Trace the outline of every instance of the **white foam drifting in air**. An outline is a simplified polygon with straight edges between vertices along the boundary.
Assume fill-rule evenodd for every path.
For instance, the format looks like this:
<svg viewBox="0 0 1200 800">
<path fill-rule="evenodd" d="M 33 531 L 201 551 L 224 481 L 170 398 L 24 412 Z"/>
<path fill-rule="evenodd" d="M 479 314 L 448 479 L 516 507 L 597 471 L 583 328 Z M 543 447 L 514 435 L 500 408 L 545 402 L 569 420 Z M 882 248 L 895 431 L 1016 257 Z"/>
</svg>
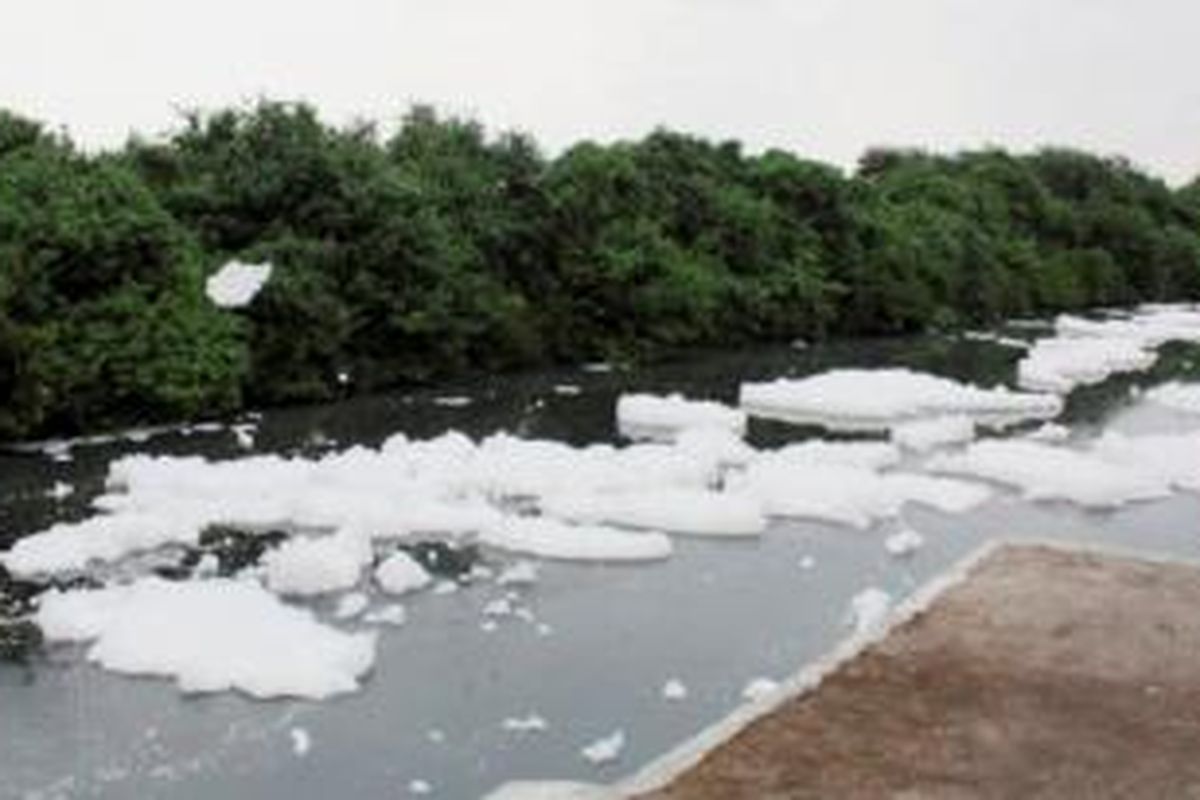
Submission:
<svg viewBox="0 0 1200 800">
<path fill-rule="evenodd" d="M 257 265 L 231 261 L 206 279 L 206 294 L 215 305 L 222 308 L 237 308 L 247 306 L 261 290 L 271 276 L 272 268 L 270 264 Z"/>
<path fill-rule="evenodd" d="M 1064 314 L 1055 320 L 1055 337 L 1039 340 L 1025 358 L 1018 363 L 1018 384 L 1025 388 L 1066 394 L 1078 386 L 1098 383 L 1117 373 L 1139 371 L 1149 368 L 1157 359 L 1156 348 L 1170 341 L 1200 342 L 1200 309 L 1193 306 L 1147 306 L 1128 317 L 1093 320 Z"/>
<path fill-rule="evenodd" d="M 172 677 L 184 692 L 210 692 L 235 689 L 260 698 L 287 696 L 321 699 L 355 690 L 374 662 L 375 642 L 373 634 L 348 634 L 315 622 L 310 612 L 284 604 L 256 582 L 222 579 L 176 583 L 148 576 L 129 584 L 102 589 L 44 594 L 35 619 L 49 640 L 92 641 L 87 657 L 107 669 L 127 674 Z"/>
<path fill-rule="evenodd" d="M 763 383 L 745 383 L 741 386 L 740 405 L 751 414 L 799 424 L 818 424 L 832 429 L 855 430 L 887 430 L 898 424 L 947 416 L 965 416 L 984 424 L 1001 425 L 1027 420 L 1053 418 L 1061 411 L 1062 403 L 1056 396 L 1012 391 L 1004 387 L 985 389 L 946 378 L 901 368 L 886 369 L 838 369 L 799 379 L 784 379 Z"/>
<path fill-rule="evenodd" d="M 717 402 L 685 399 L 681 394 L 662 396 L 647 394 L 625 394 L 619 398 L 616 407 L 616 417 L 620 434 L 631 439 L 672 440 L 683 430 L 709 428 L 727 431 L 738 436 L 744 435 L 746 424 L 746 413 Z"/>
</svg>

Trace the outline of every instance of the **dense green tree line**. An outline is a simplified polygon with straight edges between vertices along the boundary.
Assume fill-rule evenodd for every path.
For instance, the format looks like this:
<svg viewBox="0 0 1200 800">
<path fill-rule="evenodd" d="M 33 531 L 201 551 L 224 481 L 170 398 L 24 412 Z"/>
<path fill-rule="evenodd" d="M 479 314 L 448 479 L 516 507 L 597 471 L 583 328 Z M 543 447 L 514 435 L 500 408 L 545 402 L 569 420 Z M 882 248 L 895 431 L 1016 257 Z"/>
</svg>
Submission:
<svg viewBox="0 0 1200 800">
<path fill-rule="evenodd" d="M 306 106 L 264 102 L 252 108 L 191 115 L 163 142 L 132 141 L 120 151 L 89 156 L 33 121 L 0 111 L 0 438 L 219 414 L 250 404 L 321 400 L 341 393 L 527 364 L 660 354 L 680 347 L 846 334 L 886 334 L 988 322 L 1005 316 L 1143 301 L 1200 297 L 1200 181 L 1176 191 L 1121 160 L 1054 148 L 1020 156 L 993 149 L 947 156 L 905 150 L 870 150 L 853 175 L 778 150 L 749 156 L 736 145 L 660 130 L 637 142 L 579 144 L 550 160 L 522 135 L 488 136 L 478 124 L 415 107 L 389 137 L 368 125 L 332 128 Z M 272 262 L 276 273 L 246 310 L 218 310 L 204 296 L 204 277 L 231 258 Z"/>
</svg>

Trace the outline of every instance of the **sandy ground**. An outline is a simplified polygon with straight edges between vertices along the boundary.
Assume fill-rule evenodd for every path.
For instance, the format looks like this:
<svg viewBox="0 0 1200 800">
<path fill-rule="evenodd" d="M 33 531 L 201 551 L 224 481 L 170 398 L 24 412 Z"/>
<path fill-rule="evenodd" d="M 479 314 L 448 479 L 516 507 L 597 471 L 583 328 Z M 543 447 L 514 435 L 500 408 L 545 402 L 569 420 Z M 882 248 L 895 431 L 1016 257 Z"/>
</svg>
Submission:
<svg viewBox="0 0 1200 800">
<path fill-rule="evenodd" d="M 1200 798 L 1200 569 L 1034 546 L 1007 546 L 986 557 L 967 581 L 951 589 L 927 610 L 830 676 L 816 692 L 796 699 L 746 728 L 663 791 L 643 797 L 661 799 L 818 798 Z"/>
</svg>

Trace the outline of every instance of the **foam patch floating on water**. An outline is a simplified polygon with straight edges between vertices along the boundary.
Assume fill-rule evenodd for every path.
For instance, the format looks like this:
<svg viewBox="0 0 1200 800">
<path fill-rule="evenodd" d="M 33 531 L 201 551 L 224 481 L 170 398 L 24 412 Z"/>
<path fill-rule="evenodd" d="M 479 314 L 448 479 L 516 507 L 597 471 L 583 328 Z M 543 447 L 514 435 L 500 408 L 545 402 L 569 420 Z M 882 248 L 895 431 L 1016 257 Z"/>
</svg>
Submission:
<svg viewBox="0 0 1200 800">
<path fill-rule="evenodd" d="M 948 416 L 967 416 L 982 424 L 1003 426 L 1026 420 L 1054 418 L 1062 409 L 1062 400 L 1052 395 L 1015 392 L 1004 387 L 985 389 L 946 378 L 901 368 L 886 369 L 838 369 L 799 379 L 783 379 L 762 383 L 745 383 L 741 385 L 740 404 L 749 414 L 800 424 L 813 424 L 840 430 L 887 430 L 902 423 Z"/>
<path fill-rule="evenodd" d="M 988 440 L 971 445 L 964 453 L 936 457 L 927 465 L 933 471 L 974 477 L 1007 485 L 1019 489 L 1029 500 L 1061 500 L 1088 507 L 1115 507 L 1131 502 L 1166 497 L 1171 493 L 1168 482 L 1146 470 L 1105 460 L 1090 453 L 1026 440 Z"/>
<path fill-rule="evenodd" d="M 891 430 L 891 440 L 903 448 L 919 453 L 925 453 L 939 448 L 966 443 L 975 437 L 975 422 L 966 416 L 948 416 L 904 423 L 894 426 Z"/>
<path fill-rule="evenodd" d="M 597 766 L 603 765 L 618 760 L 626 744 L 626 738 L 623 730 L 618 730 L 608 736 L 600 739 L 581 749 L 581 754 L 584 759 Z"/>
<path fill-rule="evenodd" d="M 603 526 L 578 526 L 540 517 L 506 517 L 482 533 L 479 540 L 485 544 L 511 552 L 523 553 L 549 559 L 588 561 L 645 561 L 660 560 L 669 557 L 672 551 L 671 541 L 664 535 L 656 532 L 633 533 Z"/>
<path fill-rule="evenodd" d="M 420 590 L 432 583 L 432 577 L 419 563 L 406 553 L 396 552 L 390 556 L 376 568 L 374 576 L 381 589 L 389 594 L 400 595 Z"/>
<path fill-rule="evenodd" d="M 882 469 L 899 458 L 893 445 L 870 443 L 805 443 L 762 454 L 743 472 L 729 475 L 727 489 L 757 499 L 769 516 L 804 518 L 861 528 L 898 515 L 906 503 L 916 502 L 950 513 L 960 513 L 983 503 L 991 494 L 990 490 L 979 484 L 912 473 L 887 471 Z"/>
<path fill-rule="evenodd" d="M 309 596 L 351 589 L 358 585 L 363 569 L 371 561 L 372 551 L 369 540 L 351 533 L 341 533 L 333 535 L 293 538 L 264 556 L 267 584 L 272 591 L 288 595 Z"/>
<path fill-rule="evenodd" d="M 1182 306 L 1144 306 L 1130 316 L 1091 320 L 1063 314 L 1055 320 L 1055 337 L 1038 340 L 1025 358 L 1018 363 L 1018 384 L 1025 388 L 1066 394 L 1077 387 L 1101 382 L 1116 373 L 1142 371 L 1153 365 L 1157 359 L 1156 348 L 1170 341 L 1200 342 L 1200 307 Z"/>
<path fill-rule="evenodd" d="M 255 582 L 223 579 L 176 583 L 148 576 L 129 584 L 102 589 L 44 594 L 35 619 L 49 640 L 92 641 L 87 658 L 107 669 L 128 674 L 173 678 L 184 692 L 211 692 L 235 689 L 259 698 L 288 696 L 319 699 L 354 691 L 374 663 L 375 641 L 373 634 L 348 634 L 318 623 L 309 611 L 289 606 Z"/>
<path fill-rule="evenodd" d="M 616 410 L 618 429 L 623 436 L 632 439 L 673 440 L 682 430 L 695 429 L 714 429 L 727 431 L 739 436 L 744 435 L 746 424 L 746 413 L 717 402 L 685 399 L 680 393 L 663 396 L 647 394 L 625 394 L 618 399 Z"/>
<path fill-rule="evenodd" d="M 1191 383 L 1171 382 L 1153 388 L 1147 391 L 1144 396 L 1146 400 L 1179 412 L 1200 415 L 1200 383 Z"/>
<path fill-rule="evenodd" d="M 1150 475 L 1181 490 L 1200 492 L 1200 433 L 1130 436 L 1109 432 L 1093 444 L 1091 452 L 1101 460 L 1128 469 L 1133 469 Z"/>
<path fill-rule="evenodd" d="M 596 524 L 602 523 L 616 526 L 702 536 L 756 536 L 766 529 L 766 519 L 762 504 L 748 495 L 693 489 L 668 489 L 648 491 L 600 494 L 565 494 L 549 499 L 542 504 L 543 513 L 573 522 Z"/>
<path fill-rule="evenodd" d="M 883 626 L 891 610 L 893 600 L 889 593 L 877 587 L 868 587 L 857 594 L 851 599 L 849 614 L 854 636 L 861 637 L 872 635 Z"/>
<path fill-rule="evenodd" d="M 1085 339 L 1081 338 L 1056 338 L 1039 340 L 1024 358 L 1018 364 L 1018 384 L 1027 389 L 1066 394 L 1079 386 L 1099 383 L 1116 373 L 1141 371 L 1153 365 L 1158 356 L 1135 340 L 1112 338 Z"/>
</svg>

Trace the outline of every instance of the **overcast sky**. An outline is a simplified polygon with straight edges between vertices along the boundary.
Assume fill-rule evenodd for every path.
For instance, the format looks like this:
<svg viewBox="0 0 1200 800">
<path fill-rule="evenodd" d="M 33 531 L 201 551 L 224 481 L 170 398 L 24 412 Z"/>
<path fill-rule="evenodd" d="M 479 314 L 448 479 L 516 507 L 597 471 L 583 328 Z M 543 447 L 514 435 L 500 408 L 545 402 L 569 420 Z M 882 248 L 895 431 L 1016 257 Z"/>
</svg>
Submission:
<svg viewBox="0 0 1200 800">
<path fill-rule="evenodd" d="M 32 0 L 8 4 L 0 30 L 0 104 L 66 128 L 91 146 L 119 143 L 131 129 L 153 134 L 171 127 L 176 107 L 211 106 L 265 97 L 312 100 L 335 123 L 359 116 L 393 121 L 414 100 L 476 116 L 490 126 L 531 132 L 552 152 L 577 139 L 639 136 L 658 125 L 745 141 L 753 150 L 776 145 L 847 166 L 867 147 L 878 144 L 915 145 L 947 150 L 993 143 L 1021 149 L 1052 142 L 1123 155 L 1175 182 L 1200 173 L 1200 2 L 1190 0 L 339 0 Z"/>
</svg>

